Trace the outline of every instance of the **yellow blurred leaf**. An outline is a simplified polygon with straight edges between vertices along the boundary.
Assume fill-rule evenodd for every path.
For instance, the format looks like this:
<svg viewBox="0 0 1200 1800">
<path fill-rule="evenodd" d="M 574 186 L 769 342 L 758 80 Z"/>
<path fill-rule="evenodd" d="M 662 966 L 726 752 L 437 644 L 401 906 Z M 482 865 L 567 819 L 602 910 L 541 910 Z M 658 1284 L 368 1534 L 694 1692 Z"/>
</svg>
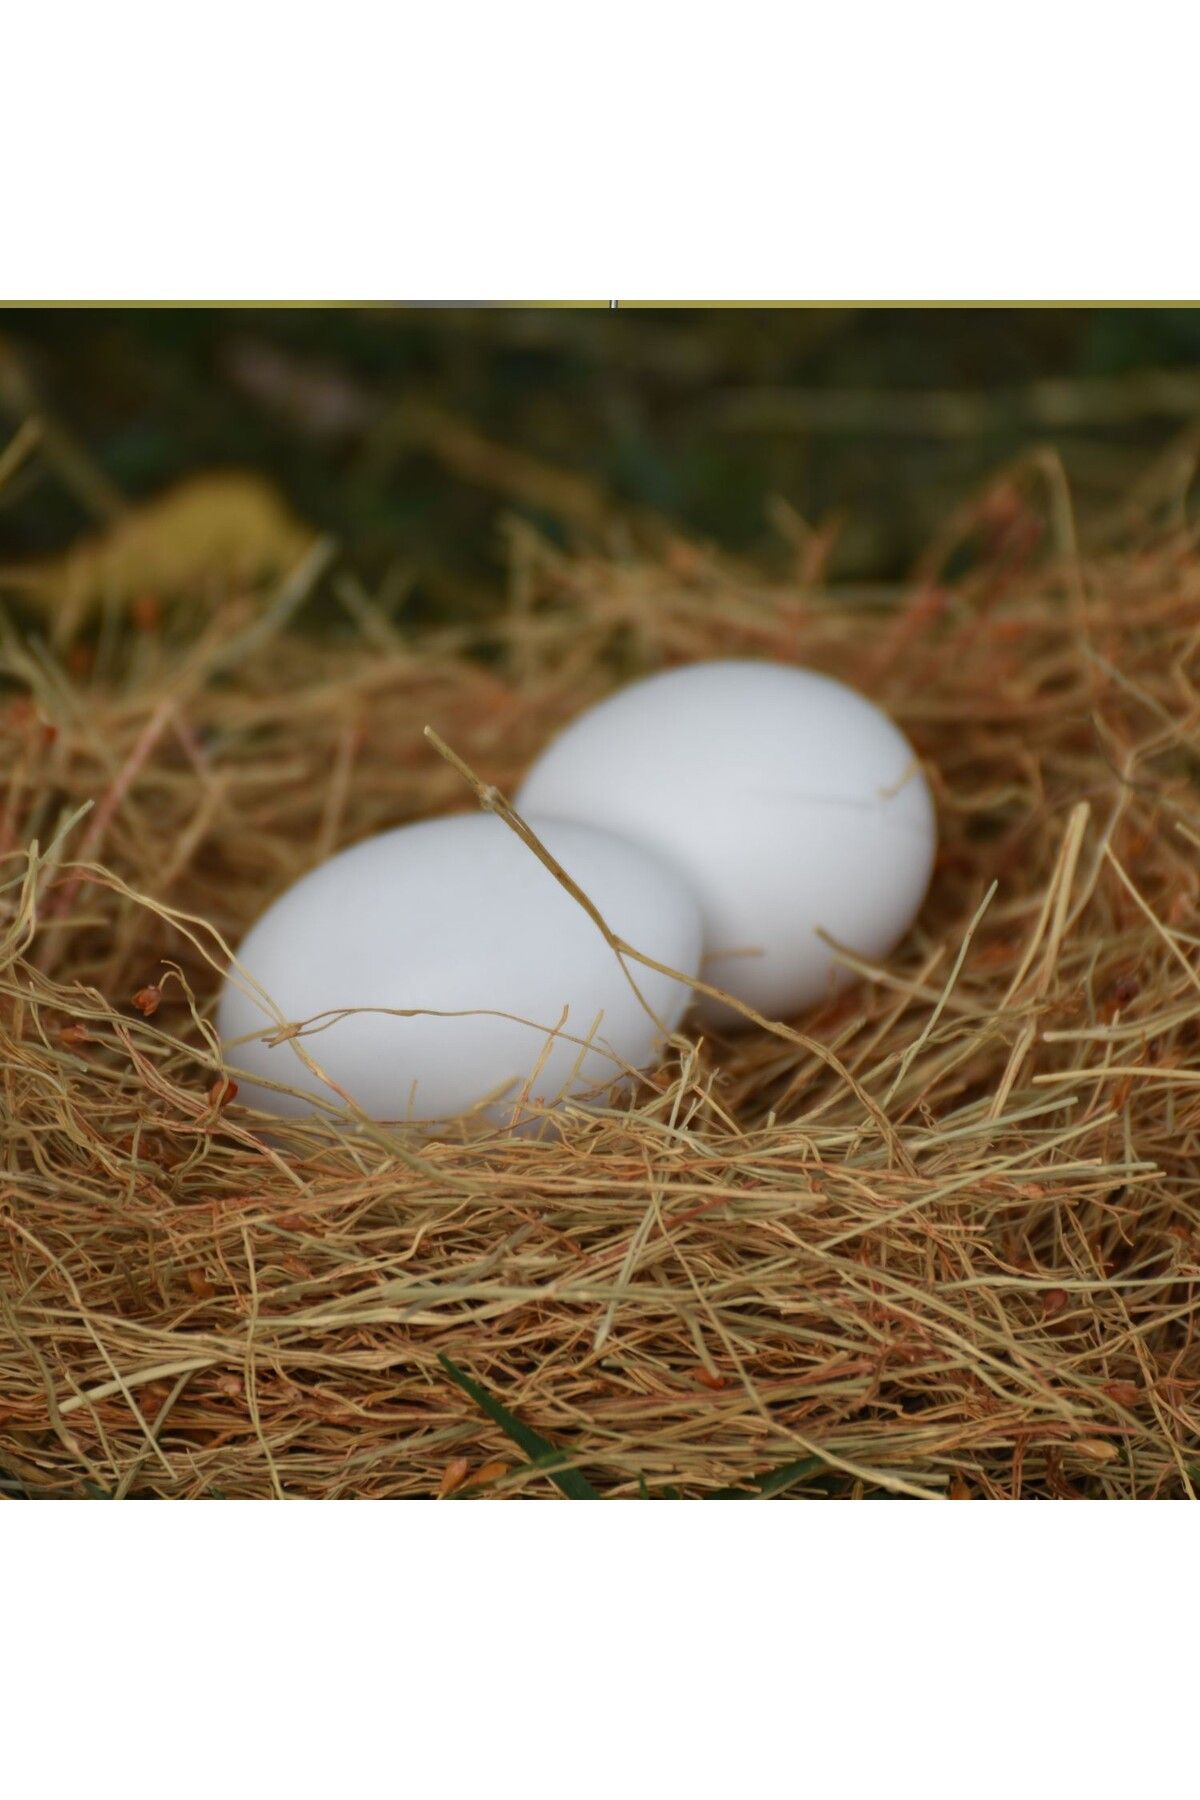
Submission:
<svg viewBox="0 0 1200 1800">
<path fill-rule="evenodd" d="M 277 490 L 260 476 L 245 471 L 224 471 L 193 476 L 125 513 L 101 533 L 83 540 L 63 555 L 3 571 L 5 583 L 57 613 L 60 639 L 80 620 L 103 606 L 124 607 L 143 602 L 146 595 L 171 597 L 192 592 L 205 581 L 219 580 L 223 586 L 250 583 L 286 571 L 312 546 L 316 533 L 296 519 Z"/>
</svg>

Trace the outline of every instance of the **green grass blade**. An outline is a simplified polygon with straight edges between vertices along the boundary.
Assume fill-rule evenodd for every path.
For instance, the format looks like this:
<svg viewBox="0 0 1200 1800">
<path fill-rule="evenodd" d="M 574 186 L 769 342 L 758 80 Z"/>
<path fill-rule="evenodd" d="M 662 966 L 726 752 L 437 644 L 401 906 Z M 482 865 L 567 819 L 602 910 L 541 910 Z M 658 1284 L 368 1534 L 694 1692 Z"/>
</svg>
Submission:
<svg viewBox="0 0 1200 1800">
<path fill-rule="evenodd" d="M 761 1476 L 751 1478 L 746 1484 L 718 1490 L 703 1497 L 709 1499 L 739 1499 L 764 1498 L 779 1494 L 826 1467 L 822 1458 L 815 1456 L 779 1467 Z"/>
<path fill-rule="evenodd" d="M 533 1464 L 543 1470 L 566 1497 L 573 1499 L 597 1500 L 602 1497 L 577 1470 L 558 1467 L 567 1454 L 525 1424 L 489 1394 L 445 1355 L 440 1352 L 438 1359 L 450 1377 L 523 1451 Z"/>
</svg>

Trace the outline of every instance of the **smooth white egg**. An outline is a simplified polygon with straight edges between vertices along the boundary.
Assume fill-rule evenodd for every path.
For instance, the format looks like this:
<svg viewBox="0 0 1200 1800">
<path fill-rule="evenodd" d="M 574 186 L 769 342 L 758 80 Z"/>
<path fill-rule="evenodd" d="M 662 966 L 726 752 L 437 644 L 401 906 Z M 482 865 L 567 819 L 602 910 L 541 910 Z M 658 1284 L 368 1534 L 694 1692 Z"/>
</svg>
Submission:
<svg viewBox="0 0 1200 1800">
<path fill-rule="evenodd" d="M 841 682 L 807 670 L 749 661 L 712 661 L 660 673 L 614 693 L 569 724 L 532 766 L 516 798 L 518 809 L 607 829 L 668 858 L 698 896 L 705 930 L 701 977 L 771 1017 L 784 1017 L 827 996 L 846 975 L 818 930 L 872 961 L 886 956 L 912 923 L 928 886 L 936 847 L 936 819 L 929 787 L 908 740 L 880 709 Z M 706 999 L 701 1014 L 711 1020 L 736 1025 L 741 1015 Z"/>
<path fill-rule="evenodd" d="M 642 1004 L 596 924 L 513 832 L 493 815 L 477 814 L 414 824 L 361 842 L 309 872 L 275 901 L 242 942 L 218 1003 L 218 1029 L 243 1102 L 277 1114 L 310 1113 L 313 1094 L 338 1109 L 349 1099 L 374 1120 L 442 1121 L 481 1108 L 490 1120 L 519 1123 L 531 1104 L 598 1093 L 656 1059 L 664 1031 L 674 1030 L 692 997 L 688 985 L 630 962 Z M 577 822 L 530 820 L 554 858 L 593 902 L 612 930 L 637 950 L 690 977 L 700 956 L 700 912 L 686 883 L 653 852 Z M 346 1009 L 366 1008 L 298 1037 L 270 1044 L 279 1023 L 307 1021 Z"/>
</svg>

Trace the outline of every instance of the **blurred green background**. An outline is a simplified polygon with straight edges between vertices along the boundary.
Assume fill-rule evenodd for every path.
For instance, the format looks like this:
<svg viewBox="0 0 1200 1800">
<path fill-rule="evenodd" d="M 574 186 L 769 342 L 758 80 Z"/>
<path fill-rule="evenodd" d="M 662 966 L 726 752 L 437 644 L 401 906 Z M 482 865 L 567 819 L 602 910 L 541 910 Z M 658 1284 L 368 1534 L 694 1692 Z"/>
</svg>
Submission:
<svg viewBox="0 0 1200 1800">
<path fill-rule="evenodd" d="M 394 306 L 353 309 L 8 310 L 0 314 L 0 447 L 30 408 L 44 409 L 101 480 L 66 483 L 40 458 L 0 489 L 0 563 L 18 562 L 69 544 L 110 506 L 144 497 L 192 471 L 247 466 L 269 475 L 303 519 L 334 534 L 364 581 L 402 586 L 407 606 L 440 615 L 486 609 L 503 590 L 502 514 L 520 512 L 560 539 L 653 531 L 662 519 L 729 550 L 780 557 L 780 501 L 814 527 L 836 529 L 831 574 L 869 580 L 903 578 L 938 523 L 988 475 L 1035 443 L 1053 443 L 1062 451 L 1084 519 L 1110 507 L 1163 451 L 1200 421 L 1200 309 L 581 309 Z"/>
</svg>

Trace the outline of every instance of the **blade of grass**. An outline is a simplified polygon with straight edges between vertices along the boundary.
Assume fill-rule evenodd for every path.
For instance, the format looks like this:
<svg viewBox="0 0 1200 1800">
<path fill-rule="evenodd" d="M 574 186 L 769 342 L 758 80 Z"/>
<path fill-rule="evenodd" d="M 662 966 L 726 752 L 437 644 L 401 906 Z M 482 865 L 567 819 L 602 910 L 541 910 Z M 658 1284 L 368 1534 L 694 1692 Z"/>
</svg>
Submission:
<svg viewBox="0 0 1200 1800">
<path fill-rule="evenodd" d="M 779 1494 L 826 1467 L 822 1458 L 814 1456 L 779 1467 L 759 1477 L 752 1478 L 747 1484 L 718 1490 L 703 1497 L 709 1499 L 738 1499 L 765 1498 Z"/>
<path fill-rule="evenodd" d="M 543 1470 L 568 1499 L 598 1500 L 602 1497 L 577 1470 L 555 1467 L 567 1454 L 525 1424 L 489 1394 L 444 1354 L 440 1353 L 438 1359 L 452 1380 L 522 1449 L 533 1464 Z"/>
</svg>

